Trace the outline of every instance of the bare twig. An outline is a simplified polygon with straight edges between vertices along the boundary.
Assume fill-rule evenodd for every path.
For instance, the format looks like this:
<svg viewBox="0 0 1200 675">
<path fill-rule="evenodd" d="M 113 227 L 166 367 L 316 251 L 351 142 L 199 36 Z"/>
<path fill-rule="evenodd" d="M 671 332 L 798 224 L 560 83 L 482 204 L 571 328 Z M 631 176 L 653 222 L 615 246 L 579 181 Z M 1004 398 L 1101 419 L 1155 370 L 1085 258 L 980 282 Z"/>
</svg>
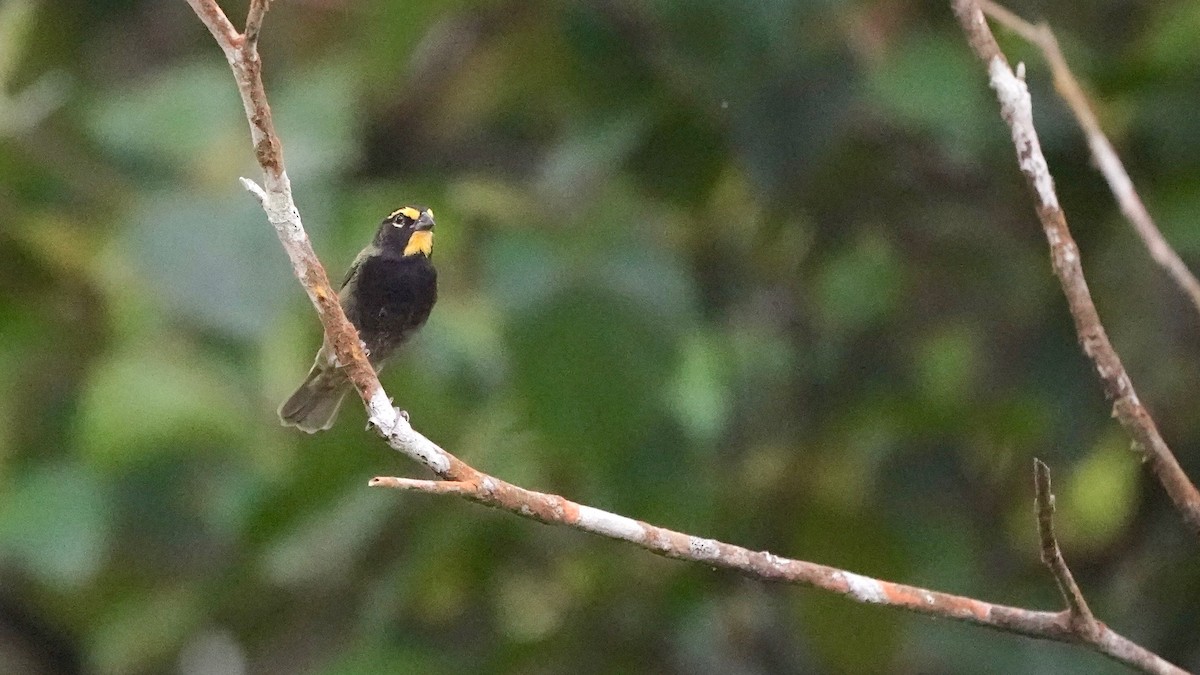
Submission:
<svg viewBox="0 0 1200 675">
<path fill-rule="evenodd" d="M 1035 497 L 1042 562 L 1048 567 L 1055 578 L 1064 599 L 1068 606 L 1073 629 L 1082 636 L 1088 636 L 1095 632 L 1097 623 L 1070 571 L 1063 557 L 1054 532 L 1053 517 L 1055 510 L 1055 498 L 1051 490 L 1050 472 L 1048 466 L 1039 459 L 1035 459 Z"/>
<path fill-rule="evenodd" d="M 459 496 L 470 496 L 475 490 L 472 484 L 458 481 L 427 480 L 392 477 L 375 477 L 369 483 L 370 487 L 388 487 L 396 489 L 420 492 L 431 494 L 443 494 Z"/>
<path fill-rule="evenodd" d="M 954 0 L 954 9 L 972 49 L 987 67 L 991 84 L 1000 103 L 1001 115 L 1010 128 L 1020 168 L 1033 192 L 1037 203 L 1036 209 L 1050 247 L 1053 267 L 1067 300 L 1081 346 L 1094 365 L 1108 398 L 1113 402 L 1112 412 L 1132 439 L 1134 447 L 1149 464 L 1185 521 L 1195 533 L 1200 534 L 1200 493 L 1184 472 L 1159 432 L 1149 413 L 1142 404 L 1120 359 L 1102 325 L 1083 274 L 1079 252 L 1068 228 L 1065 215 L 1059 204 L 1052 179 L 1033 124 L 1031 100 L 1024 80 L 1022 65 L 1015 74 L 996 42 L 975 0 Z"/>
<path fill-rule="evenodd" d="M 325 328 L 326 339 L 366 405 L 370 421 L 392 447 L 432 470 L 444 481 L 381 477 L 371 480 L 370 485 L 461 497 L 545 523 L 563 525 L 633 544 L 662 556 L 733 570 L 759 580 L 806 585 L 833 592 L 857 602 L 895 607 L 926 615 L 965 622 L 1035 638 L 1071 643 L 1080 641 L 1065 613 L 1044 612 L 1011 607 L 862 576 L 848 571 L 684 534 L 570 501 L 559 496 L 526 490 L 474 469 L 416 432 L 391 404 L 361 349 L 355 328 L 346 319 L 325 272 L 310 245 L 294 204 L 262 84 L 255 41 L 237 33 L 214 0 L 187 0 L 223 49 L 234 73 L 250 125 L 256 156 L 263 170 L 263 188 L 243 177 L 243 185 L 262 204 Z M 1148 672 L 1177 674 L 1183 672 L 1128 640 L 1109 632 L 1113 645 L 1101 653 Z"/>
<path fill-rule="evenodd" d="M 1034 459 L 1035 497 L 1042 560 L 1054 576 L 1068 609 L 1062 613 L 1078 641 L 1112 658 L 1145 672 L 1160 672 L 1181 673 L 1185 672 L 1156 655 L 1132 643 L 1118 635 L 1094 617 L 1062 555 L 1053 527 L 1053 519 L 1055 498 L 1052 492 L 1049 468 L 1040 460 Z"/>
<path fill-rule="evenodd" d="M 1103 131 L 1082 87 L 1071 71 L 1052 31 L 1046 24 L 1031 24 L 1004 7 L 988 0 L 979 0 L 980 6 L 985 13 L 1041 50 L 1051 69 L 1056 89 L 1070 108 L 1084 133 L 1094 160 L 1109 186 L 1123 213 L 1130 222 L 1157 264 L 1163 269 L 1189 298 L 1196 309 L 1200 313 L 1200 283 L 1162 234 L 1138 194 L 1123 164 Z"/>
</svg>

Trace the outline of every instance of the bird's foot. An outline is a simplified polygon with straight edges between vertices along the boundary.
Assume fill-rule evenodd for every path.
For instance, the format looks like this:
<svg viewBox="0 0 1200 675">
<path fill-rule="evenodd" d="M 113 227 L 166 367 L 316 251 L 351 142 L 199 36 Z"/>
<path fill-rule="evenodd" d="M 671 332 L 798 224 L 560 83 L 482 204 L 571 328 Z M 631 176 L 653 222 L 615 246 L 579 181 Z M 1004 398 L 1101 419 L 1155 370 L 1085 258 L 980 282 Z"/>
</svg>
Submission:
<svg viewBox="0 0 1200 675">
<path fill-rule="evenodd" d="M 402 409 L 392 406 L 398 416 L 404 419 L 406 423 L 410 421 L 410 416 L 408 412 Z M 375 423 L 374 418 L 368 418 L 366 427 L 366 431 L 375 431 L 378 427 Z M 390 398 L 389 403 L 394 402 Z"/>
</svg>

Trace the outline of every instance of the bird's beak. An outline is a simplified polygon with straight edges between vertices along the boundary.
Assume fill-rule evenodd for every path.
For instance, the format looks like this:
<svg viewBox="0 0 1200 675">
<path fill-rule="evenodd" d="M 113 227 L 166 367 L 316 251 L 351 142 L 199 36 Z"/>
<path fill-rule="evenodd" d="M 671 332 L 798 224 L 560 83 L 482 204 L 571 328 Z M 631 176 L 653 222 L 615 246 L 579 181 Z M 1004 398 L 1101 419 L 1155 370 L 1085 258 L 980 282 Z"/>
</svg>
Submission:
<svg viewBox="0 0 1200 675">
<path fill-rule="evenodd" d="M 404 252 L 405 256 L 423 254 L 427 257 L 431 255 L 433 235 L 432 230 L 435 224 L 432 209 L 425 209 L 419 216 L 413 224 L 413 231 Z"/>
</svg>

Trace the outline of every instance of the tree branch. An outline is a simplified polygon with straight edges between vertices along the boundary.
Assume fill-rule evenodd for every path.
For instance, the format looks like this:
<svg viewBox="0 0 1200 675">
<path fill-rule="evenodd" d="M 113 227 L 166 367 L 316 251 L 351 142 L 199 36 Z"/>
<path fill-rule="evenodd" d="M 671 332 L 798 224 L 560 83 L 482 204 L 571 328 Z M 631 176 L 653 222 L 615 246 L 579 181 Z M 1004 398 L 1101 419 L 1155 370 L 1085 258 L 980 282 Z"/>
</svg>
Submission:
<svg viewBox="0 0 1200 675">
<path fill-rule="evenodd" d="M 1035 457 L 1035 500 L 1041 549 L 1041 559 L 1054 576 L 1068 608 L 1073 629 L 1082 636 L 1094 635 L 1097 623 L 1072 575 L 1063 557 L 1054 532 L 1053 519 L 1055 508 L 1055 498 L 1051 491 L 1050 471 L 1047 465 Z"/>
<path fill-rule="evenodd" d="M 275 133 L 260 74 L 257 40 L 237 33 L 214 0 L 187 0 L 223 49 L 232 69 L 247 114 L 256 156 L 263 171 L 263 188 L 243 177 L 242 184 L 262 205 L 292 263 L 295 274 L 305 288 L 324 327 L 328 343 L 367 407 L 370 423 L 392 447 L 435 472 L 442 480 L 377 477 L 369 485 L 460 497 L 545 523 L 563 525 L 633 544 L 661 556 L 733 570 L 759 580 L 805 585 L 831 591 L 856 602 L 894 607 L 926 615 L 969 623 L 1034 638 L 1071 643 L 1083 642 L 1074 630 L 1068 614 L 1022 609 L 862 576 L 848 571 L 685 534 L 566 500 L 559 496 L 524 489 L 474 469 L 419 434 L 391 404 L 361 348 L 356 330 L 347 320 L 323 268 L 312 249 L 295 206 L 283 162 L 281 145 Z M 1184 672 L 1144 649 L 1106 629 L 1106 643 L 1092 646 L 1103 654 L 1146 672 L 1177 674 Z M 249 20 L 257 35 L 267 3 L 253 0 Z"/>
<path fill-rule="evenodd" d="M 1010 128 L 1019 166 L 1035 196 L 1037 213 L 1050 247 L 1053 268 L 1066 297 L 1082 349 L 1092 362 L 1103 384 L 1106 395 L 1113 403 L 1112 413 L 1131 437 L 1133 446 L 1150 466 L 1186 523 L 1196 534 L 1200 535 L 1200 493 L 1184 472 L 1140 400 L 1120 359 L 1102 325 L 1083 274 L 1078 248 L 1069 231 L 1065 215 L 1059 204 L 1052 179 L 1033 124 L 1031 100 L 1024 79 L 1023 63 L 1014 73 L 995 40 L 975 0 L 953 0 L 954 10 L 974 52 L 987 67 L 991 86 L 996 92 L 1003 118 Z"/>
<path fill-rule="evenodd" d="M 1188 296 L 1196 310 L 1200 313 L 1200 283 L 1162 234 L 1143 203 L 1121 161 L 1102 129 L 1082 87 L 1071 71 L 1051 29 L 1045 24 L 1034 25 L 990 0 L 978 0 L 982 11 L 1041 50 L 1051 69 L 1056 90 L 1071 109 L 1085 136 L 1094 161 L 1107 182 L 1123 213 L 1130 222 L 1157 264 L 1163 268 L 1181 290 Z"/>
<path fill-rule="evenodd" d="M 1089 646 L 1095 651 L 1145 673 L 1182 675 L 1187 672 L 1114 632 L 1093 618 L 1059 553 L 1061 568 L 1050 566 L 1061 587 L 1064 577 L 1069 580 L 1068 611 L 1046 612 L 994 604 L 972 598 L 886 581 L 815 563 L 793 559 L 682 533 L 570 501 L 560 496 L 528 490 L 482 473 L 476 481 L 448 482 L 377 476 L 368 483 L 372 486 L 456 496 L 544 523 L 566 526 L 635 545 L 656 555 L 730 570 L 757 580 L 820 588 L 859 603 L 883 605 L 943 619 L 949 619 L 1034 638 Z M 1052 504 L 1047 469 L 1044 498 L 1039 477 L 1038 509 L 1039 525 L 1050 526 L 1044 504 Z M 1054 551 L 1058 551 L 1051 528 L 1042 531 L 1044 557 L 1047 533 Z"/>
</svg>

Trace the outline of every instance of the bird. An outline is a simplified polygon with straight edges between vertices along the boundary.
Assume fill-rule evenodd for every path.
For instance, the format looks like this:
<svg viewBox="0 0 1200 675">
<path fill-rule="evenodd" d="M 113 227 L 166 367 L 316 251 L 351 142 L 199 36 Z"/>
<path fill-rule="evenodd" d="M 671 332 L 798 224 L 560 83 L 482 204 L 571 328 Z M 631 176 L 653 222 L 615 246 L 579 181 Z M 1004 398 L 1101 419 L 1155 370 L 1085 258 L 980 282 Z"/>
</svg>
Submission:
<svg viewBox="0 0 1200 675">
<path fill-rule="evenodd" d="M 391 212 L 382 221 L 371 243 L 360 252 L 351 265 L 340 288 L 339 299 L 346 316 L 354 325 L 370 362 L 378 372 L 391 356 L 426 323 L 437 300 L 437 272 L 432 262 L 434 216 L 431 209 L 415 206 L 407 206 Z M 330 428 L 334 422 L 343 399 L 353 386 L 339 365 L 327 339 L 317 353 L 314 363 L 303 383 L 279 406 L 278 413 L 282 425 L 295 427 L 310 434 Z"/>
</svg>

